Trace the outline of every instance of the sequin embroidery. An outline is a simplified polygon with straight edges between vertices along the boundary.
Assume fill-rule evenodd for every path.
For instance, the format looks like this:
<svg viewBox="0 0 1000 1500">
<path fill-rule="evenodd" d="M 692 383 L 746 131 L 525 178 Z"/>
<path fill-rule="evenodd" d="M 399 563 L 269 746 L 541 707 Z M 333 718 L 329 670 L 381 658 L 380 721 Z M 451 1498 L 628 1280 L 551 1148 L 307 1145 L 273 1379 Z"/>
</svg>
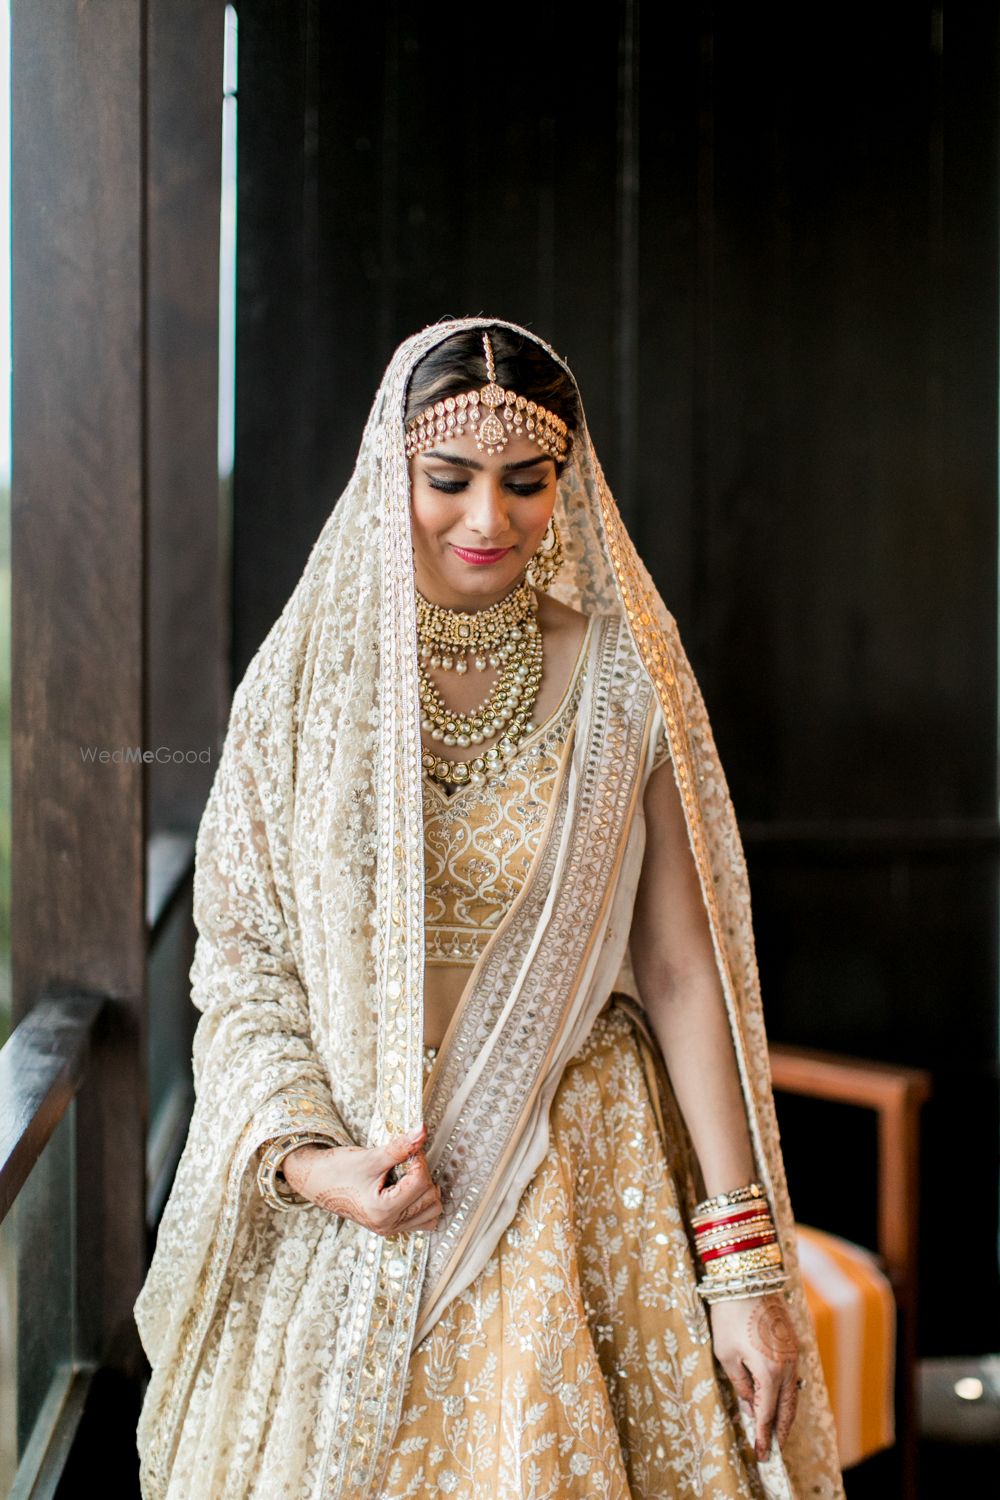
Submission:
<svg viewBox="0 0 1000 1500">
<path fill-rule="evenodd" d="M 500 771 L 483 783 L 467 783 L 448 795 L 425 773 L 423 784 L 425 867 L 425 962 L 472 967 L 521 888 L 539 846 L 563 752 L 579 707 L 594 630 L 591 616 L 569 685 L 553 716 L 522 741 L 518 754 Z"/>
</svg>

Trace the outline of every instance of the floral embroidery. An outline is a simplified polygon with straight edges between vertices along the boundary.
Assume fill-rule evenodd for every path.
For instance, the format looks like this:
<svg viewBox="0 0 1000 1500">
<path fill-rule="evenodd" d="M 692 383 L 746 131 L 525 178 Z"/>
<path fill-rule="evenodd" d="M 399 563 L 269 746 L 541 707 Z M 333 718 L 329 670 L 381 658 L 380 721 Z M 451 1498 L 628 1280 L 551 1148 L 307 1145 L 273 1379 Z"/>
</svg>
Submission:
<svg viewBox="0 0 1000 1500">
<path fill-rule="evenodd" d="M 444 1493 L 458 1500 L 689 1500 L 760 1500 L 763 1492 L 734 1411 L 731 1387 L 714 1360 L 706 1315 L 693 1289 L 693 1270 L 676 1181 L 664 1154 L 630 1018 L 613 1004 L 600 1015 L 584 1045 L 568 1065 L 552 1103 L 550 1147 L 491 1258 L 472 1284 L 456 1296 L 410 1357 L 403 1411 L 380 1500 Z M 615 1185 L 623 1178 L 644 1180 L 646 1190 Z"/>
</svg>

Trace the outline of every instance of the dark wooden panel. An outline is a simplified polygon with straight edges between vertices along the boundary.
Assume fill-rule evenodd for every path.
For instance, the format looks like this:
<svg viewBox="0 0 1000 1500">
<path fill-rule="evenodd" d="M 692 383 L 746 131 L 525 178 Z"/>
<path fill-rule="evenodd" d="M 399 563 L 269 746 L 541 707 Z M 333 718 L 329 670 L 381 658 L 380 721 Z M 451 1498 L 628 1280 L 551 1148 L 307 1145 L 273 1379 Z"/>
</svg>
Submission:
<svg viewBox="0 0 1000 1500">
<path fill-rule="evenodd" d="M 285 5 L 281 0 L 243 0 L 239 7 L 239 142 L 238 146 L 236 460 L 233 490 L 233 677 L 236 681 L 288 597 L 322 522 L 315 465 L 319 441 L 338 429 L 342 418 L 321 408 L 323 386 L 316 388 L 316 282 L 306 285 L 307 268 L 316 262 L 305 255 L 306 201 L 315 195 L 315 146 L 310 132 L 307 152 L 307 80 L 314 73 L 307 0 Z"/>
<path fill-rule="evenodd" d="M 996 583 L 996 16 L 992 6 L 949 19 L 944 72 L 926 6 L 847 7 L 834 26 L 824 10 L 798 16 L 793 50 L 783 11 L 730 10 L 715 27 L 712 81 L 712 270 L 701 391 L 711 451 L 694 500 L 702 516 L 692 623 L 740 813 L 752 818 L 977 816 L 995 813 Z"/>
<path fill-rule="evenodd" d="M 438 31 L 403 6 L 334 11 L 305 1 L 293 7 L 263 0 L 241 4 L 241 134 L 238 344 L 238 452 L 234 586 L 234 673 L 238 676 L 293 587 L 312 542 L 353 467 L 362 427 L 387 359 L 400 337 L 442 316 L 487 311 L 535 326 L 572 360 L 612 484 L 625 420 L 617 402 L 620 327 L 615 311 L 628 283 L 616 212 L 624 163 L 618 97 L 623 20 L 612 6 L 593 14 L 584 40 L 573 38 L 552 6 L 538 9 L 529 61 L 517 27 L 492 27 L 490 67 L 482 67 L 482 31 L 462 25 L 449 35 L 447 66 L 442 69 Z M 573 48 L 555 73 L 539 71 L 539 59 Z M 455 114 L 458 91 L 475 102 L 471 123 Z"/>
<path fill-rule="evenodd" d="M 219 731 L 228 707 L 228 595 L 221 578 L 218 456 L 219 240 L 224 5 L 214 0 L 157 0 L 148 7 L 148 419 L 148 682 L 145 744 L 158 755 L 149 767 L 149 825 L 152 830 L 196 827 L 214 771 Z"/>
<path fill-rule="evenodd" d="M 135 1341 L 132 1305 L 144 1271 L 144 970 L 145 966 L 143 768 L 124 754 L 143 744 L 145 377 L 144 10 L 123 2 L 78 8 L 34 0 L 12 10 L 13 481 L 12 486 L 12 958 L 15 1017 L 20 1018 L 43 994 L 106 993 L 110 1001 L 92 1055 L 92 1076 L 78 1107 L 78 1348 L 81 1356 L 127 1362 Z"/>
<path fill-rule="evenodd" d="M 701 361 L 707 357 L 712 343 L 701 323 L 712 311 L 705 285 L 711 269 L 710 218 L 699 212 L 703 165 L 712 126 L 704 96 L 710 36 L 702 26 L 699 6 L 673 8 L 640 6 L 638 263 L 639 267 L 639 333 L 635 350 L 638 411 L 633 433 L 634 540 L 679 623 L 692 654 L 697 655 L 696 620 L 702 600 L 696 597 L 692 558 L 703 534 L 697 478 L 704 466 L 704 405 L 696 402 Z"/>
<path fill-rule="evenodd" d="M 12 588 L 13 977 L 15 1018 L 24 1016 L 42 996 L 107 995 L 76 1109 L 75 1219 L 76 1355 L 135 1379 L 142 1363 L 132 1310 L 147 1264 L 145 1204 L 147 926 L 145 894 L 147 783 L 141 755 L 149 732 L 173 742 L 218 723 L 220 694 L 215 395 L 222 14 L 215 1 L 136 6 L 123 0 L 76 7 L 35 0 L 12 9 L 13 399 Z M 166 787 L 154 810 L 166 820 L 194 820 L 204 795 L 206 767 L 195 782 Z M 155 623 L 152 689 L 147 648 L 151 613 Z"/>
<path fill-rule="evenodd" d="M 18 1019 L 43 991 L 64 981 L 136 1004 L 143 988 L 143 773 L 137 762 L 99 763 L 84 756 L 142 746 L 144 373 L 141 12 L 124 3 L 78 9 L 45 0 L 13 7 L 12 134 L 13 377 L 12 600 L 13 967 L 14 1015 Z"/>
</svg>

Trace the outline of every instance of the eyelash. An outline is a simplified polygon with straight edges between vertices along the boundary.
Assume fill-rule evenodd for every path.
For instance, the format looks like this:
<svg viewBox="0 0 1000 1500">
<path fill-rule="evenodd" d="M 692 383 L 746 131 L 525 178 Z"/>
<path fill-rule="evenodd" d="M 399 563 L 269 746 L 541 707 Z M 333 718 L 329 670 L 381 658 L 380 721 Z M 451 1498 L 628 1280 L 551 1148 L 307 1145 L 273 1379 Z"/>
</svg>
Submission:
<svg viewBox="0 0 1000 1500">
<path fill-rule="evenodd" d="M 431 488 L 449 494 L 456 494 L 467 487 L 467 481 L 442 481 L 429 478 L 428 483 Z M 546 486 L 547 481 L 543 480 L 527 485 L 510 484 L 510 491 L 519 497 L 527 497 L 541 492 Z"/>
</svg>

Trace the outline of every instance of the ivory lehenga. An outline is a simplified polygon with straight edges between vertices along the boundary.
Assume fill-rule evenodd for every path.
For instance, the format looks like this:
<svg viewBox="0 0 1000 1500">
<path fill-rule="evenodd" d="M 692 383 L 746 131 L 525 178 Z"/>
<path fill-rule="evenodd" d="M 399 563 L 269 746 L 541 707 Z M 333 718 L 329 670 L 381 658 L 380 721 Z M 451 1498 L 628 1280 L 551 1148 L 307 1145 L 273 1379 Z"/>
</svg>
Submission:
<svg viewBox="0 0 1000 1500">
<path fill-rule="evenodd" d="M 377 392 L 353 476 L 317 541 L 298 586 L 239 685 L 195 852 L 195 1112 L 135 1316 L 153 1370 L 138 1428 L 144 1500 L 396 1500 L 400 1497 L 843 1497 L 833 1424 L 801 1281 L 772 1100 L 742 846 L 704 705 L 672 619 L 629 540 L 582 421 L 559 487 L 556 515 L 567 559 L 550 592 L 590 617 L 585 645 L 564 701 L 503 774 L 523 778 L 463 807 L 430 803 L 421 761 L 415 602 L 402 416 L 413 365 L 449 333 L 501 321 L 471 318 L 434 324 L 400 345 Z M 681 796 L 737 1052 L 758 1180 L 766 1185 L 789 1277 L 783 1291 L 799 1336 L 804 1387 L 787 1445 L 757 1466 L 748 1424 L 713 1356 L 685 1223 L 700 1188 L 695 1156 L 631 978 L 629 931 L 645 836 L 641 793 L 655 765 L 669 759 Z M 255 1171 L 262 1144 L 294 1129 L 372 1145 L 427 1118 L 427 1159 L 445 1206 L 438 1230 L 384 1237 L 306 1203 L 275 1208 L 260 1192 Z M 471 963 L 463 997 L 437 1057 L 423 1047 L 423 965 L 459 945 Z M 461 836 L 477 844 L 463 873 Z"/>
</svg>

